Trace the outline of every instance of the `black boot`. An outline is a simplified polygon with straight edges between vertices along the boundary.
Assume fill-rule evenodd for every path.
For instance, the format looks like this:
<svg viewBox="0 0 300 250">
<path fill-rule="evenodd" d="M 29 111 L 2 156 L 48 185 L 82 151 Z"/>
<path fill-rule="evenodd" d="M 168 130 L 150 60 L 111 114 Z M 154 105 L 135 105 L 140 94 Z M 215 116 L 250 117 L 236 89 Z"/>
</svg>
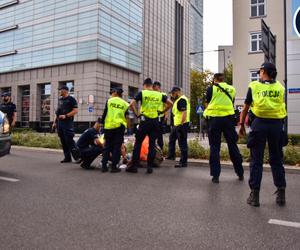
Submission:
<svg viewBox="0 0 300 250">
<path fill-rule="evenodd" d="M 278 188 L 276 192 L 274 193 L 277 194 L 276 201 L 276 203 L 280 206 L 284 206 L 286 202 L 285 195 L 285 189 L 284 187 L 282 188 Z"/>
<path fill-rule="evenodd" d="M 260 206 L 259 199 L 259 190 L 253 189 L 252 189 L 250 194 L 247 200 L 247 203 L 252 206 L 258 207 Z"/>
<path fill-rule="evenodd" d="M 121 172 L 121 169 L 116 167 L 117 166 L 112 166 L 110 173 L 117 173 Z"/>
<path fill-rule="evenodd" d="M 108 171 L 108 167 L 106 166 L 102 166 L 101 171 L 103 173 L 109 172 Z"/>
<path fill-rule="evenodd" d="M 219 177 L 213 177 L 212 180 L 213 183 L 219 183 Z"/>
</svg>

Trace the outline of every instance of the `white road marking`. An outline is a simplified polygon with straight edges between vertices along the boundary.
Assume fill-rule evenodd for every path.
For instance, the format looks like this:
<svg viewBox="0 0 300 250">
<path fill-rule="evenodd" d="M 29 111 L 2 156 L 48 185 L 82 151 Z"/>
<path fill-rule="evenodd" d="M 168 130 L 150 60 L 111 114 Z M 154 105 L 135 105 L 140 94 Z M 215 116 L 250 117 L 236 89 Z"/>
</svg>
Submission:
<svg viewBox="0 0 300 250">
<path fill-rule="evenodd" d="M 0 175 L 0 180 L 2 180 L 12 182 L 17 182 L 21 180 L 13 178 L 1 177 Z"/>
<path fill-rule="evenodd" d="M 272 219 L 271 219 L 267 222 L 270 224 L 285 226 L 289 227 L 300 228 L 300 223 L 287 221 Z"/>
</svg>

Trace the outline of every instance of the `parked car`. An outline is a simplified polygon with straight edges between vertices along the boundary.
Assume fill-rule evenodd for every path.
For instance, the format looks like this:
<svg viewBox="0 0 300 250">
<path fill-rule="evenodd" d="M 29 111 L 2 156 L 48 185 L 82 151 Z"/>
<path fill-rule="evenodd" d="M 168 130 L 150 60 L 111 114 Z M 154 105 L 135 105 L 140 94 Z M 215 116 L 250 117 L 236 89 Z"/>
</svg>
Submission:
<svg viewBox="0 0 300 250">
<path fill-rule="evenodd" d="M 3 155 L 9 154 L 11 146 L 10 126 L 10 125 L 4 113 L 0 111 L 0 157 L 5 156 Z"/>
</svg>

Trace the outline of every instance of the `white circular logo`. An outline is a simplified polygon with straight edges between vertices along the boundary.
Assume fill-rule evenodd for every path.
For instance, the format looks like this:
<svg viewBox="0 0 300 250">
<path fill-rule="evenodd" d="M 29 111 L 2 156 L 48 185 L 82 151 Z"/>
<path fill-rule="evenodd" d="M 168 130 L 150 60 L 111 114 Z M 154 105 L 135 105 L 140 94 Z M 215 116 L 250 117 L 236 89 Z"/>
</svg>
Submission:
<svg viewBox="0 0 300 250">
<path fill-rule="evenodd" d="M 299 38 L 300 36 L 300 6 L 296 11 L 294 15 L 293 22 L 293 26 L 296 33 Z"/>
</svg>

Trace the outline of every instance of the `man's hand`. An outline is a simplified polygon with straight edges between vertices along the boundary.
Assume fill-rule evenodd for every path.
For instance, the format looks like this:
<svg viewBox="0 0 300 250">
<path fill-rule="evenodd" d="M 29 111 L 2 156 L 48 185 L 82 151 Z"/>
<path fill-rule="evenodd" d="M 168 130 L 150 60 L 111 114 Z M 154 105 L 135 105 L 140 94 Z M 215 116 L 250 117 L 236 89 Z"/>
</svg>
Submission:
<svg viewBox="0 0 300 250">
<path fill-rule="evenodd" d="M 57 126 L 56 123 L 57 122 L 53 122 L 52 126 L 52 130 L 55 130 Z"/>
<path fill-rule="evenodd" d="M 58 119 L 59 118 L 61 120 L 63 120 L 67 118 L 67 116 L 65 115 L 59 115 Z"/>
<path fill-rule="evenodd" d="M 239 132 L 239 136 L 242 137 L 244 137 L 246 134 L 245 125 L 242 123 L 240 126 Z"/>
<path fill-rule="evenodd" d="M 16 123 L 16 121 L 12 121 L 11 126 L 11 127 L 15 127 Z"/>
</svg>

